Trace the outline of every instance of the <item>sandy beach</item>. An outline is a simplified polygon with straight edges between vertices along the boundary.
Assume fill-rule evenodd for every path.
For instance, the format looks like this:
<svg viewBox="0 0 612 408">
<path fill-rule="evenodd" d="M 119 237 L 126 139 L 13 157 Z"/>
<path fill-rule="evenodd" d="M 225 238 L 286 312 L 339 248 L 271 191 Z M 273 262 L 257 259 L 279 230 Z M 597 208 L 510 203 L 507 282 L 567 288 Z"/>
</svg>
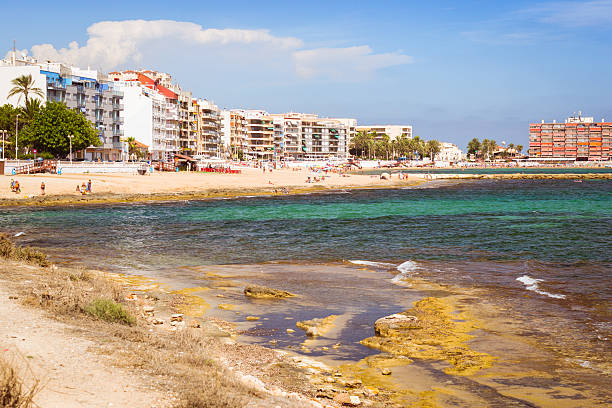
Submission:
<svg viewBox="0 0 612 408">
<path fill-rule="evenodd" d="M 392 180 L 382 180 L 376 175 L 342 175 L 330 172 L 322 181 L 307 183 L 308 177 L 314 178 L 314 174 L 307 170 L 298 170 L 282 169 L 264 173 L 261 169 L 243 168 L 241 174 L 229 174 L 186 172 L 159 172 L 143 176 L 135 174 L 71 174 L 57 175 L 45 174 L 10 176 L 0 176 L 0 199 L 29 199 L 41 196 L 41 183 L 45 182 L 45 196 L 72 196 L 76 199 L 81 199 L 81 194 L 76 191 L 76 187 L 91 180 L 92 184 L 92 198 L 102 195 L 142 195 L 161 194 L 206 193 L 216 190 L 223 190 L 230 195 L 238 195 L 242 192 L 248 191 L 253 192 L 258 190 L 269 194 L 284 189 L 329 189 L 377 187 L 393 187 L 409 185 L 424 179 L 422 175 L 411 175 L 401 181 L 395 174 Z M 21 186 L 21 193 L 11 192 L 9 186 L 12 179 L 18 180 Z"/>
</svg>

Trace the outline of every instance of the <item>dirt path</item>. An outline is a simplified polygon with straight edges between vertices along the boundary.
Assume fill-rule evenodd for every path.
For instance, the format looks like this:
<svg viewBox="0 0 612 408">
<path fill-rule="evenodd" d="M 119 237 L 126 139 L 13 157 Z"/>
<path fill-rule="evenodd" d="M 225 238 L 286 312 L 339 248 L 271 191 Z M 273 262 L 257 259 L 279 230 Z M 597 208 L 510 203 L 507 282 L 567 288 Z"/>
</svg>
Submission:
<svg viewBox="0 0 612 408">
<path fill-rule="evenodd" d="M 26 380 L 33 375 L 44 386 L 35 399 L 38 406 L 46 408 L 144 407 L 169 407 L 172 397 L 162 390 L 156 389 L 147 380 L 125 370 L 112 367 L 105 357 L 91 352 L 92 342 L 79 337 L 77 331 L 68 325 L 44 317 L 42 312 L 21 306 L 18 299 L 9 299 L 10 294 L 6 288 L 5 282 L 0 281 L 0 345 L 3 356 L 25 372 L 28 365 L 30 374 L 26 375 Z"/>
</svg>

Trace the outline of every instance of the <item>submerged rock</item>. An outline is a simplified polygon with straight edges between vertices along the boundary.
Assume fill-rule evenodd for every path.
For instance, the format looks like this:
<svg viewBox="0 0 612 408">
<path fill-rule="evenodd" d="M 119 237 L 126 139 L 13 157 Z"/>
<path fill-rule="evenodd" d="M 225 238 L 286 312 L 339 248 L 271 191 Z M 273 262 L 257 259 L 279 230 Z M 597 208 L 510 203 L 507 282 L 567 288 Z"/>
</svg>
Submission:
<svg viewBox="0 0 612 408">
<path fill-rule="evenodd" d="M 277 299 L 281 298 L 294 297 L 295 295 L 289 292 L 256 285 L 249 285 L 244 290 L 244 294 L 249 297 L 255 298 L 272 299 Z"/>
<path fill-rule="evenodd" d="M 297 327 L 305 331 L 307 335 L 312 337 L 319 336 L 326 334 L 333 326 L 334 321 L 339 316 L 335 315 L 331 315 L 324 318 L 317 318 L 305 321 L 300 321 L 296 323 Z"/>
</svg>

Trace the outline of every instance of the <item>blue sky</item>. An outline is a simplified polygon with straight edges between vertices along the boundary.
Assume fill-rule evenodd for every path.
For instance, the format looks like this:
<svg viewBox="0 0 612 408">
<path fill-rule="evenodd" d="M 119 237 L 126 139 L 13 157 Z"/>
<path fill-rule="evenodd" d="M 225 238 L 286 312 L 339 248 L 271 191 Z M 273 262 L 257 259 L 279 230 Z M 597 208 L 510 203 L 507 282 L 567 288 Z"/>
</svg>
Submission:
<svg viewBox="0 0 612 408">
<path fill-rule="evenodd" d="M 8 49 L 15 38 L 19 49 L 45 58 L 66 59 L 79 65 L 102 69 L 150 68 L 170 72 L 181 86 L 228 108 L 259 108 L 274 112 L 295 111 L 314 112 L 324 116 L 356 117 L 362 124 L 411 124 L 419 136 L 457 143 L 462 149 L 473 136 L 528 145 L 528 123 L 545 119 L 561 120 L 578 109 L 597 119 L 612 119 L 612 0 L 576 1 L 435 1 L 325 1 L 139 2 L 106 1 L 99 7 L 69 0 L 58 3 L 32 1 L 4 5 L 5 16 L 28 16 L 5 20 L 0 29 Z"/>
</svg>

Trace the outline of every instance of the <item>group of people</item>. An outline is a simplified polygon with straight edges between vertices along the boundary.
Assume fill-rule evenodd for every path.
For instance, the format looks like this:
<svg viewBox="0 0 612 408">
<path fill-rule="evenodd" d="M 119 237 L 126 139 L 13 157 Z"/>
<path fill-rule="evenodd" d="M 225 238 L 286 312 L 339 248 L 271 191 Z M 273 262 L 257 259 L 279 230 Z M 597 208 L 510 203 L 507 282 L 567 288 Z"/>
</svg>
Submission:
<svg viewBox="0 0 612 408">
<path fill-rule="evenodd" d="M 11 179 L 10 186 L 11 191 L 16 193 L 20 193 L 21 191 L 21 189 L 20 184 L 18 180 Z"/>
<path fill-rule="evenodd" d="M 83 182 L 79 187 L 78 183 L 76 187 L 76 192 L 80 193 L 83 195 L 90 194 L 92 191 L 92 183 L 90 178 L 87 183 Z"/>
</svg>

